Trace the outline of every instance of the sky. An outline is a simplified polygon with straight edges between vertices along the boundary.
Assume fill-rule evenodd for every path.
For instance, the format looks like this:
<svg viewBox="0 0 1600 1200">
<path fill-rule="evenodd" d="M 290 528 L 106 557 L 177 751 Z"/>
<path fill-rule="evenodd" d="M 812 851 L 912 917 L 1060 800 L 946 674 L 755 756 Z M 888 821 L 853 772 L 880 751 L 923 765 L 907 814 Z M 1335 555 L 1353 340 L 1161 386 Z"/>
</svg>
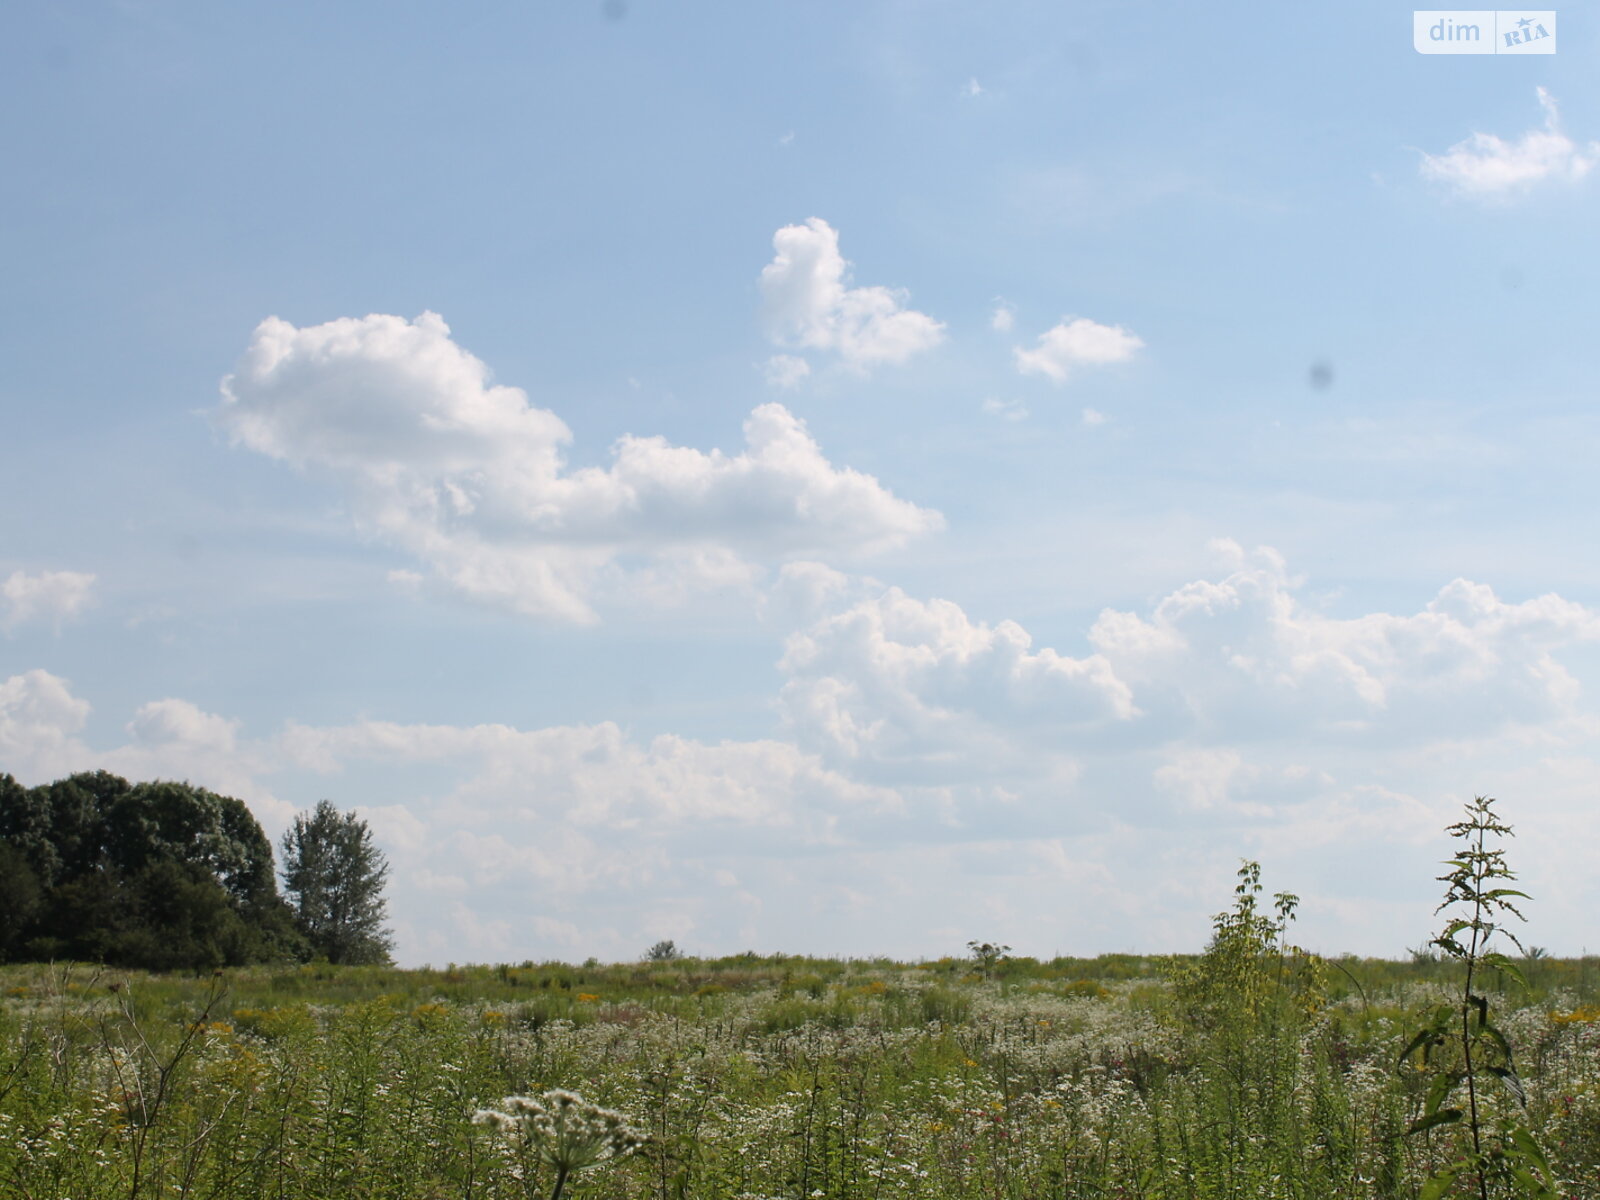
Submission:
<svg viewBox="0 0 1600 1200">
<path fill-rule="evenodd" d="M 1364 0 L 1326 10 L 1290 5 L 852 0 L 848 3 L 237 3 L 95 0 L 0 9 L 0 465 L 0 768 L 33 785 L 84 769 L 189 781 L 245 800 L 272 837 L 323 797 L 365 818 L 390 863 L 389 910 L 401 964 L 635 957 L 664 937 L 686 951 L 939 957 L 982 939 L 1035 955 L 1199 950 L 1244 858 L 1261 862 L 1265 887 L 1302 897 L 1295 938 L 1326 953 L 1402 955 L 1434 935 L 1448 825 L 1474 794 L 1498 796 L 1529 903 L 1524 941 L 1570 955 L 1600 946 L 1600 558 L 1596 324 L 1600 317 L 1600 40 L 1592 5 L 1559 10 L 1556 54 L 1419 55 L 1410 10 Z"/>
</svg>

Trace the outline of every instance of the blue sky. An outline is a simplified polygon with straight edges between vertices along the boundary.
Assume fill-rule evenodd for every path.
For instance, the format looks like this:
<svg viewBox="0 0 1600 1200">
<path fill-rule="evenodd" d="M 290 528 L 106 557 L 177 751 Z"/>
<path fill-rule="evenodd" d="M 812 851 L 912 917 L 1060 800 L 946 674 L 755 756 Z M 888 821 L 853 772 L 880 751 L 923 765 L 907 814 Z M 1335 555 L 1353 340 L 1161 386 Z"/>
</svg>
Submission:
<svg viewBox="0 0 1600 1200">
<path fill-rule="evenodd" d="M 696 952 L 953 953 L 974 937 L 1038 953 L 1197 948 L 1242 856 L 1304 898 L 1301 937 L 1328 952 L 1398 953 L 1428 937 L 1444 826 L 1472 793 L 1500 794 L 1530 892 L 1531 941 L 1571 953 L 1590 945 L 1600 719 L 1600 489 L 1594 404 L 1600 105 L 1591 12 L 1562 9 L 1554 56 L 1418 56 L 1406 8 L 934 3 L 533 5 L 12 5 L 0 18 L 5 171 L 0 177 L 0 393 L 9 502 L 0 509 L 0 767 L 34 783 L 85 767 L 192 780 L 245 798 L 271 833 L 323 796 L 366 815 L 395 866 L 391 901 L 402 962 L 634 955 L 662 936 Z"/>
</svg>

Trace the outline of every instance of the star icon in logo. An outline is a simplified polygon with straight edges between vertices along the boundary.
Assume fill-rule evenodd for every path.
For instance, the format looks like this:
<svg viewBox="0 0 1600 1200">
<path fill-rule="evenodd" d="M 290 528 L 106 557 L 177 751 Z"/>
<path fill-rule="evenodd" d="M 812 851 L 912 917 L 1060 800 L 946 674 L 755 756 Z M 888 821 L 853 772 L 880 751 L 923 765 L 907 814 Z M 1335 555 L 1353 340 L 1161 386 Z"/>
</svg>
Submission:
<svg viewBox="0 0 1600 1200">
<path fill-rule="evenodd" d="M 1525 29 L 1533 23 L 1532 19 L 1524 17 L 1517 23 L 1519 28 Z"/>
</svg>

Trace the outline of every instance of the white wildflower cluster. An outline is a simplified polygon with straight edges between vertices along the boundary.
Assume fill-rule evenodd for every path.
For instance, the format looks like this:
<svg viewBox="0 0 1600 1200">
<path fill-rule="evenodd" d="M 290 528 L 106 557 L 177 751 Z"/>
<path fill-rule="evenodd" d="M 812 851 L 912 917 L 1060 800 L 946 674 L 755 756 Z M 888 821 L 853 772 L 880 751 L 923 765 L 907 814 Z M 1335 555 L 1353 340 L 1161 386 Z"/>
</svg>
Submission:
<svg viewBox="0 0 1600 1200">
<path fill-rule="evenodd" d="M 502 1101 L 504 1111 L 485 1108 L 474 1113 L 473 1122 L 493 1129 L 530 1151 L 564 1178 L 568 1174 L 628 1156 L 644 1146 L 645 1136 L 628 1126 L 624 1114 L 588 1102 L 575 1092 L 557 1089 L 545 1092 L 541 1097 L 509 1096 Z"/>
</svg>

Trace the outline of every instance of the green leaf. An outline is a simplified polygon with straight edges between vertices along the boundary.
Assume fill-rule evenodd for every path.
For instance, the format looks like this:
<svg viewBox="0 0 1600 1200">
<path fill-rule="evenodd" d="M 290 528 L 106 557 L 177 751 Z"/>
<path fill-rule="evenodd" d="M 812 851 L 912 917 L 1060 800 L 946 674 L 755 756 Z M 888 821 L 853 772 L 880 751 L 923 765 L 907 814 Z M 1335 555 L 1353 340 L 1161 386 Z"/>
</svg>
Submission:
<svg viewBox="0 0 1600 1200">
<path fill-rule="evenodd" d="M 1398 1064 L 1403 1065 L 1417 1049 L 1438 1044 L 1442 1040 L 1436 1030 L 1430 1027 L 1419 1031 L 1400 1054 L 1397 1060 Z"/>
<path fill-rule="evenodd" d="M 1514 1058 L 1510 1044 L 1496 1026 L 1484 1022 L 1480 1027 L 1480 1036 L 1486 1037 L 1494 1043 L 1501 1052 L 1507 1065 L 1511 1065 Z"/>
<path fill-rule="evenodd" d="M 1438 1126 L 1459 1122 L 1464 1115 L 1462 1109 L 1452 1107 L 1430 1112 L 1409 1125 L 1406 1131 L 1407 1136 L 1423 1132 Z"/>
<path fill-rule="evenodd" d="M 1510 1135 L 1512 1143 L 1519 1154 L 1536 1162 L 1547 1177 L 1554 1174 L 1548 1160 L 1541 1147 L 1530 1131 L 1525 1126 L 1517 1125 L 1512 1127 Z"/>
<path fill-rule="evenodd" d="M 1528 983 L 1520 967 L 1513 961 L 1504 955 L 1497 952 L 1492 955 L 1484 957 L 1483 961 L 1505 975 L 1513 979 L 1524 989 L 1528 989 Z"/>
<path fill-rule="evenodd" d="M 1460 1079 L 1458 1074 L 1451 1072 L 1442 1072 L 1432 1082 L 1424 1104 L 1424 1112 L 1429 1115 L 1433 1114 L 1445 1100 L 1451 1090 Z"/>
<path fill-rule="evenodd" d="M 1460 1171 L 1460 1167 L 1450 1167 L 1442 1170 L 1426 1181 L 1419 1193 L 1418 1200 L 1440 1200 L 1447 1192 L 1455 1182 Z"/>
</svg>

